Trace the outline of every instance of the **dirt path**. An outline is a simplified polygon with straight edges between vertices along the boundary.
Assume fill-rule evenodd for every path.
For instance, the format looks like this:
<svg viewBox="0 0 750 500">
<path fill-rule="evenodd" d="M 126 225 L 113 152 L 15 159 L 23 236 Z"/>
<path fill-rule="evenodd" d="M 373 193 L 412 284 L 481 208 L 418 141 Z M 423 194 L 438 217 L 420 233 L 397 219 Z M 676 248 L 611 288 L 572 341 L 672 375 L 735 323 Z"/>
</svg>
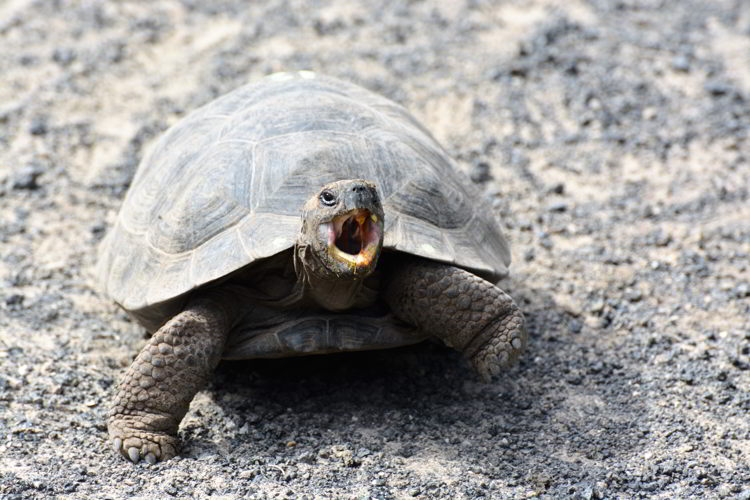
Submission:
<svg viewBox="0 0 750 500">
<path fill-rule="evenodd" d="M 0 498 L 445 498 L 750 498 L 750 2 L 738 0 L 660 2 L 656 0 L 388 2 L 368 1 L 142 2 L 7 0 L 0 7 Z M 480 384 L 457 354 L 428 344 L 405 350 L 260 363 L 222 364 L 213 385 L 198 395 L 182 427 L 183 458 L 154 466 L 128 464 L 108 450 L 105 420 L 112 387 L 143 342 L 143 331 L 93 288 L 91 277 L 97 244 L 110 225 L 140 157 L 156 136 L 188 111 L 237 86 L 277 70 L 310 69 L 360 83 L 404 104 L 427 126 L 492 199 L 513 246 L 512 277 L 502 283 L 526 310 L 532 342 L 521 363 L 494 384 Z"/>
</svg>

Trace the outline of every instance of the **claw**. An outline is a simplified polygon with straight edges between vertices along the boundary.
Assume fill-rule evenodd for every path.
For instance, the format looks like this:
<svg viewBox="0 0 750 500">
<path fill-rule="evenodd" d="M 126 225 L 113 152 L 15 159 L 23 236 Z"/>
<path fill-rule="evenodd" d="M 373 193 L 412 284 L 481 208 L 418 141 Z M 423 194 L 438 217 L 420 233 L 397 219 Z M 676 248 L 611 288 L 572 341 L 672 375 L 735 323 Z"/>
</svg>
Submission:
<svg viewBox="0 0 750 500">
<path fill-rule="evenodd" d="M 115 421 L 109 423 L 110 427 L 111 445 L 117 454 L 122 455 L 124 459 L 136 464 L 142 461 L 152 464 L 168 460 L 176 455 L 177 445 L 177 437 L 170 434 L 158 432 L 145 432 L 141 429 L 124 426 Z"/>
</svg>

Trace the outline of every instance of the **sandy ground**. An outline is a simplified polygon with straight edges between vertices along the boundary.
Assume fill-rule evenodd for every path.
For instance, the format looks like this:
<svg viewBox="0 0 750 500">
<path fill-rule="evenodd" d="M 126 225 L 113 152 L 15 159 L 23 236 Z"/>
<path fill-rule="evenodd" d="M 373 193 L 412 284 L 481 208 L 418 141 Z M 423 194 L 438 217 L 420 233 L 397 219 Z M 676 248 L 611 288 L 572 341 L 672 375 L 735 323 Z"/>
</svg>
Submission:
<svg viewBox="0 0 750 500">
<path fill-rule="evenodd" d="M 142 2 L 5 0 L 0 8 L 0 499 L 147 498 L 731 498 L 750 499 L 750 4 L 744 0 L 420 1 L 164 1 Z M 512 276 L 501 283 L 526 310 L 531 339 L 521 363 L 491 384 L 480 383 L 457 353 L 425 344 L 402 350 L 270 362 L 222 364 L 212 385 L 197 396 L 181 428 L 182 458 L 154 466 L 129 464 L 109 451 L 104 422 L 113 386 L 144 341 L 144 331 L 96 291 L 91 278 L 97 244 L 111 224 L 140 157 L 158 135 L 188 111 L 237 86 L 277 70 L 310 69 L 357 82 L 404 104 L 428 127 L 491 199 L 513 245 Z"/>
</svg>

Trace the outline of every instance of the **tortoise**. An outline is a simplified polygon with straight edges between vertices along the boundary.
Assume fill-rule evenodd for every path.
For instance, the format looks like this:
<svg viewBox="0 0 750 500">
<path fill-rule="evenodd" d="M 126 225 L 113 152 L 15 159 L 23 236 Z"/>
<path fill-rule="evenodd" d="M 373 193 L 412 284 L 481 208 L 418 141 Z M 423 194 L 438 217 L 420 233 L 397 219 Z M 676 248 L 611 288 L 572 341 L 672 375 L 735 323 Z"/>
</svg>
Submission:
<svg viewBox="0 0 750 500">
<path fill-rule="evenodd" d="M 275 74 L 239 88 L 194 111 L 172 126 L 155 144 L 139 165 L 114 226 L 102 242 L 96 275 L 107 294 L 153 334 L 118 384 L 107 424 L 113 449 L 133 462 L 167 460 L 178 452 L 177 428 L 194 396 L 207 382 L 220 359 L 270 358 L 396 347 L 434 338 L 463 353 L 485 381 L 515 361 L 527 343 L 523 315 L 510 296 L 492 283 L 507 274 L 511 256 L 508 243 L 485 201 L 457 170 L 455 164 L 427 130 L 402 107 L 357 85 L 309 72 Z"/>
</svg>

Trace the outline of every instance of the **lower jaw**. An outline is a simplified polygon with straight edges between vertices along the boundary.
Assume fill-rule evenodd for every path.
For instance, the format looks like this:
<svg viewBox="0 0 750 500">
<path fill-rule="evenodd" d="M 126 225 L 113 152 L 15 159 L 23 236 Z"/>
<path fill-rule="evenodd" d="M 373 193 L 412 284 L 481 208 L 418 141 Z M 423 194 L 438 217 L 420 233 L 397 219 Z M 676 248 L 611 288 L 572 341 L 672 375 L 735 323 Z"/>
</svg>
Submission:
<svg viewBox="0 0 750 500">
<path fill-rule="evenodd" d="M 374 269 L 377 262 L 378 253 L 378 244 L 372 243 L 355 255 L 344 252 L 334 245 L 329 246 L 328 253 L 332 263 L 342 271 L 355 276 L 362 276 L 371 273 Z"/>
</svg>

